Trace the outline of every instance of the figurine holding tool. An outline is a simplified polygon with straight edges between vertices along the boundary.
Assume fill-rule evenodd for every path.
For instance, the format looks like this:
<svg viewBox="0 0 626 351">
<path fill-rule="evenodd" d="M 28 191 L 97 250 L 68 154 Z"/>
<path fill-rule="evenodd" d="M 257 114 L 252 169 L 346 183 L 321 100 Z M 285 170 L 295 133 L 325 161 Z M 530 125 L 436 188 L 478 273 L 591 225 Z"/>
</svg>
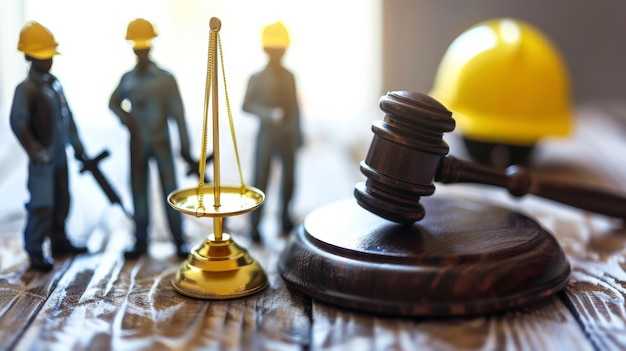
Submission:
<svg viewBox="0 0 626 351">
<path fill-rule="evenodd" d="M 254 173 L 254 186 L 261 189 L 266 189 L 273 157 L 277 157 L 281 162 L 281 217 L 283 233 L 289 233 L 293 227 L 293 222 L 290 216 L 289 207 L 294 193 L 295 157 L 296 151 L 302 144 L 302 136 L 300 126 L 300 115 L 294 75 L 282 65 L 282 59 L 290 42 L 287 30 L 281 22 L 276 22 L 265 27 L 262 34 L 263 48 L 268 56 L 268 63 L 264 69 L 252 75 L 249 80 L 243 106 L 243 110 L 257 116 L 260 121 L 260 128 L 257 136 Z M 251 235 L 254 241 L 261 241 L 261 234 L 258 227 L 261 219 L 261 208 L 251 214 Z"/>
<path fill-rule="evenodd" d="M 87 253 L 87 248 L 73 245 L 67 236 L 65 222 L 69 212 L 70 200 L 68 185 L 68 170 L 66 152 L 66 142 L 71 143 L 76 158 L 80 160 L 86 159 L 83 145 L 78 135 L 77 128 L 60 84 L 56 77 L 49 73 L 53 63 L 53 56 L 60 53 L 56 50 L 58 44 L 50 31 L 38 22 L 30 21 L 21 29 L 17 51 L 23 52 L 26 60 L 30 62 L 30 68 L 27 78 L 16 87 L 10 115 L 11 128 L 29 157 L 27 186 L 30 193 L 30 200 L 26 205 L 28 215 L 24 235 L 24 245 L 30 260 L 30 268 L 42 271 L 49 271 L 53 269 L 53 259 L 44 253 L 43 244 L 46 238 L 50 239 L 52 256 Z"/>
<path fill-rule="evenodd" d="M 155 161 L 158 167 L 161 189 L 165 197 L 177 188 L 174 160 L 168 126 L 168 121 L 171 117 L 177 124 L 180 142 L 181 155 L 193 170 L 199 164 L 190 157 L 188 133 L 184 118 L 184 109 L 177 82 L 171 73 L 157 66 L 150 58 L 151 42 L 157 35 L 153 25 L 145 19 L 139 18 L 129 22 L 126 39 L 133 42 L 133 49 L 137 59 L 137 64 L 133 69 L 123 75 L 119 84 L 110 97 L 109 108 L 115 113 L 130 132 L 130 174 L 134 208 L 135 237 L 136 241 L 133 248 L 125 252 L 125 258 L 137 258 L 147 252 L 149 215 L 148 188 L 149 161 Z M 176 246 L 176 255 L 181 258 L 186 258 L 189 253 L 189 248 L 183 236 L 181 214 L 170 207 L 164 201 L 169 227 Z M 126 100 L 130 103 L 130 108 L 125 110 L 122 103 Z"/>
</svg>

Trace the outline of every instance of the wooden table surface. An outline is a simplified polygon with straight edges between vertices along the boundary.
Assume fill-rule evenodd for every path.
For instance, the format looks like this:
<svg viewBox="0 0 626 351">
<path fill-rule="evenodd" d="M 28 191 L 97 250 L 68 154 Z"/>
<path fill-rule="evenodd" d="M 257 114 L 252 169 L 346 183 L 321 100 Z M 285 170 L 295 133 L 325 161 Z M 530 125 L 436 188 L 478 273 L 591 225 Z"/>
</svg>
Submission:
<svg viewBox="0 0 626 351">
<path fill-rule="evenodd" d="M 316 301 L 287 289 L 275 266 L 286 239 L 271 233 L 276 226 L 267 219 L 265 226 L 267 236 L 264 245 L 253 244 L 244 234 L 245 218 L 228 219 L 227 227 L 239 244 L 247 248 L 265 269 L 269 277 L 269 287 L 260 293 L 245 298 L 222 301 L 197 300 L 180 295 L 173 290 L 170 282 L 180 263 L 162 224 L 162 210 L 154 209 L 159 224 L 154 225 L 149 255 L 136 260 L 125 260 L 122 253 L 132 238 L 132 224 L 120 210 L 100 200 L 79 200 L 98 188 L 84 179 L 74 176 L 72 228 L 82 228 L 77 240 L 87 244 L 91 254 L 57 259 L 52 273 L 41 273 L 28 270 L 28 259 L 22 248 L 23 208 L 0 213 L 0 350 L 7 350 L 293 350 L 494 350 L 511 349 L 536 350 L 626 350 L 626 234 L 621 222 L 536 198 L 512 199 L 503 191 L 482 186 L 456 185 L 437 185 L 437 193 L 514 208 L 534 218 L 557 238 L 573 267 L 570 281 L 562 292 L 533 306 L 500 314 L 462 318 L 393 318 L 353 311 Z M 533 167 L 536 172 L 578 180 L 623 193 L 626 186 L 626 120 L 611 108 L 588 106 L 579 109 L 578 127 L 571 139 L 546 141 L 538 151 Z M 313 143 L 301 151 L 301 173 L 304 180 L 299 183 L 298 214 L 301 218 L 313 207 L 334 199 L 329 195 L 312 200 L 321 185 L 336 197 L 350 196 L 353 182 L 359 179 L 357 163 L 347 152 Z M 184 218 L 190 241 L 199 242 L 211 231 L 212 220 Z M 271 189 L 268 193 L 268 216 L 274 215 Z M 107 170 L 114 178 L 126 181 L 126 173 Z M 5 201 L 10 191 L 4 186 L 0 190 Z M 0 161 L 9 157 L 0 153 Z M 14 203 L 26 200 L 10 198 Z M 11 180 L 4 176 L 5 185 Z"/>
</svg>

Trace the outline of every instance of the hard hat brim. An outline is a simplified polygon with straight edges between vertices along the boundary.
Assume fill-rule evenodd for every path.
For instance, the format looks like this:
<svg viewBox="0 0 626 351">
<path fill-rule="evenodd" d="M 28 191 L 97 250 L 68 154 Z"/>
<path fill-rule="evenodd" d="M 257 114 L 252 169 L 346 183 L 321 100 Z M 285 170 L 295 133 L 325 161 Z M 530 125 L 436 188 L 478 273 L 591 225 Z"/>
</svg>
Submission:
<svg viewBox="0 0 626 351">
<path fill-rule="evenodd" d="M 35 50 L 24 51 L 25 54 L 34 58 L 42 60 L 49 59 L 56 55 L 57 55 L 61 54 L 55 49 L 57 48 L 51 48 L 47 49 Z"/>
<path fill-rule="evenodd" d="M 516 145 L 531 145 L 547 137 L 570 136 L 574 127 L 573 117 L 573 112 L 568 110 L 548 116 L 542 116 L 543 118 L 535 120 L 526 118 L 507 118 L 507 116 L 497 115 L 484 115 L 471 111 L 457 110 L 451 109 L 458 128 L 458 132 L 472 139 L 488 142 L 501 143 L 506 143 Z"/>
<path fill-rule="evenodd" d="M 149 39 L 145 39 L 143 40 L 133 40 L 133 49 L 144 49 L 151 48 L 152 46 L 151 41 L 153 40 Z"/>
<path fill-rule="evenodd" d="M 264 48 L 273 49 L 284 49 L 288 47 L 290 45 L 287 43 L 264 43 L 263 46 Z"/>
</svg>

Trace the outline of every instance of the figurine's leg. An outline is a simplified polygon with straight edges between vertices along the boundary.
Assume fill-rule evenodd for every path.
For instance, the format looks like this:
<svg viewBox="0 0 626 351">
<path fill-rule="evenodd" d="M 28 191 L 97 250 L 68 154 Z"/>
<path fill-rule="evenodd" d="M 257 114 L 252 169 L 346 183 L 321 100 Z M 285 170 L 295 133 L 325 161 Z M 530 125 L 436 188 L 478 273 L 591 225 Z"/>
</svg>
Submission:
<svg viewBox="0 0 626 351">
<path fill-rule="evenodd" d="M 26 204 L 28 215 L 24 232 L 24 247 L 30 259 L 30 264 L 32 268 L 44 271 L 48 271 L 52 269 L 52 260 L 45 257 L 43 250 L 43 243 L 46 237 L 51 234 L 52 220 L 53 192 L 52 194 L 53 185 L 52 181 L 53 177 L 52 165 L 37 165 L 29 164 L 29 176 L 27 186 L 31 196 L 29 203 Z"/>
<path fill-rule="evenodd" d="M 165 200 L 170 193 L 177 189 L 177 184 L 173 156 L 170 148 L 168 148 L 166 152 L 162 151 L 161 154 L 156 157 L 158 168 L 162 193 Z M 182 217 L 180 213 L 167 204 L 167 201 L 164 201 L 165 210 L 167 217 L 170 230 L 174 240 L 179 245 L 185 242 L 182 229 Z"/>
<path fill-rule="evenodd" d="M 146 152 L 133 148 L 130 155 L 131 185 L 133 196 L 134 214 L 133 218 L 135 223 L 135 236 L 136 240 L 135 247 L 131 253 L 127 253 L 126 257 L 130 258 L 139 256 L 147 251 L 147 242 L 148 234 L 147 230 L 149 221 L 148 192 L 148 173 L 149 171 L 148 156 Z"/>
<path fill-rule="evenodd" d="M 54 174 L 54 186 L 53 190 L 54 194 L 54 205 L 52 209 L 52 227 L 50 240 L 53 253 L 63 246 L 70 245 L 65 229 L 65 222 L 69 212 L 70 198 L 68 187 L 68 174 L 67 167 L 55 167 Z"/>
<path fill-rule="evenodd" d="M 53 260 L 45 255 L 42 248 L 45 237 L 50 234 L 50 228 L 52 220 L 52 208 L 48 207 L 30 208 L 30 204 L 27 204 L 28 215 L 26 227 L 24 231 L 24 241 L 25 249 L 29 257 L 30 264 L 30 268 L 42 271 L 49 271 L 53 269 Z"/>
<path fill-rule="evenodd" d="M 268 140 L 263 137 L 263 132 L 261 131 L 257 141 L 257 145 L 255 157 L 254 178 L 254 186 L 264 191 L 267 186 L 270 169 L 272 150 Z M 262 205 L 261 207 L 254 211 L 252 211 L 250 215 L 251 219 L 251 235 L 253 240 L 260 241 L 260 235 L 259 228 L 263 207 Z"/>
<path fill-rule="evenodd" d="M 51 240 L 51 250 L 53 255 L 74 254 L 79 254 L 87 251 L 86 247 L 75 247 L 67 237 L 66 228 L 66 221 L 69 211 L 70 203 L 69 184 L 67 164 L 54 168 L 54 205 L 52 209 L 52 224 L 50 240 Z"/>
<path fill-rule="evenodd" d="M 291 148 L 287 148 L 283 147 L 282 154 L 282 175 L 281 180 L 282 184 L 281 189 L 281 209 L 282 229 L 285 234 L 290 232 L 294 225 L 289 213 L 290 206 L 294 191 L 295 165 L 295 147 Z"/>
<path fill-rule="evenodd" d="M 43 243 L 45 239 L 49 234 L 52 221 L 52 207 L 42 207 L 32 208 L 32 202 L 26 205 L 28 215 L 24 232 L 24 247 L 29 256 L 44 256 L 43 247 Z"/>
<path fill-rule="evenodd" d="M 52 234 L 51 240 L 63 242 L 68 240 L 65 229 L 65 222 L 69 212 L 70 200 L 68 185 L 68 173 L 66 165 L 65 167 L 55 167 L 54 174 L 54 204 L 53 211 Z"/>
</svg>

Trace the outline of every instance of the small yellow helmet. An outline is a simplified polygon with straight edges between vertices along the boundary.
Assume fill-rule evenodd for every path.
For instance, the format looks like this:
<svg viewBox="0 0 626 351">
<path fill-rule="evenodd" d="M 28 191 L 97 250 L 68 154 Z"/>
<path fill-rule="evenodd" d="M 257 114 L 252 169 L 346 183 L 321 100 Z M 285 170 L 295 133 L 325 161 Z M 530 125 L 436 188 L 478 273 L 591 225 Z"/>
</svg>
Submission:
<svg viewBox="0 0 626 351">
<path fill-rule="evenodd" d="M 263 47 L 268 48 L 285 48 L 289 46 L 290 40 L 288 32 L 286 28 L 282 22 L 278 21 L 264 27 L 262 34 L 262 41 Z"/>
<path fill-rule="evenodd" d="M 134 49 L 145 49 L 151 47 L 151 42 L 153 38 L 157 37 L 157 34 L 155 30 L 153 25 L 148 21 L 142 18 L 137 18 L 129 23 L 127 30 L 126 39 L 127 40 L 133 41 L 134 45 L 133 46 Z"/>
<path fill-rule="evenodd" d="M 20 33 L 17 50 L 27 55 L 41 60 L 50 58 L 60 53 L 56 49 L 58 44 L 50 31 L 39 23 L 35 21 L 30 21 L 25 24 Z"/>
<path fill-rule="evenodd" d="M 572 122 L 572 110 L 570 104 L 569 77 L 563 60 L 553 44 L 538 29 L 520 20 L 505 18 L 500 18 L 482 22 L 470 28 L 454 40 L 446 52 L 441 62 L 430 94 L 453 112 L 460 133 L 466 137 L 473 140 L 512 145 L 532 146 L 545 135 L 566 135 L 570 133 Z"/>
</svg>

